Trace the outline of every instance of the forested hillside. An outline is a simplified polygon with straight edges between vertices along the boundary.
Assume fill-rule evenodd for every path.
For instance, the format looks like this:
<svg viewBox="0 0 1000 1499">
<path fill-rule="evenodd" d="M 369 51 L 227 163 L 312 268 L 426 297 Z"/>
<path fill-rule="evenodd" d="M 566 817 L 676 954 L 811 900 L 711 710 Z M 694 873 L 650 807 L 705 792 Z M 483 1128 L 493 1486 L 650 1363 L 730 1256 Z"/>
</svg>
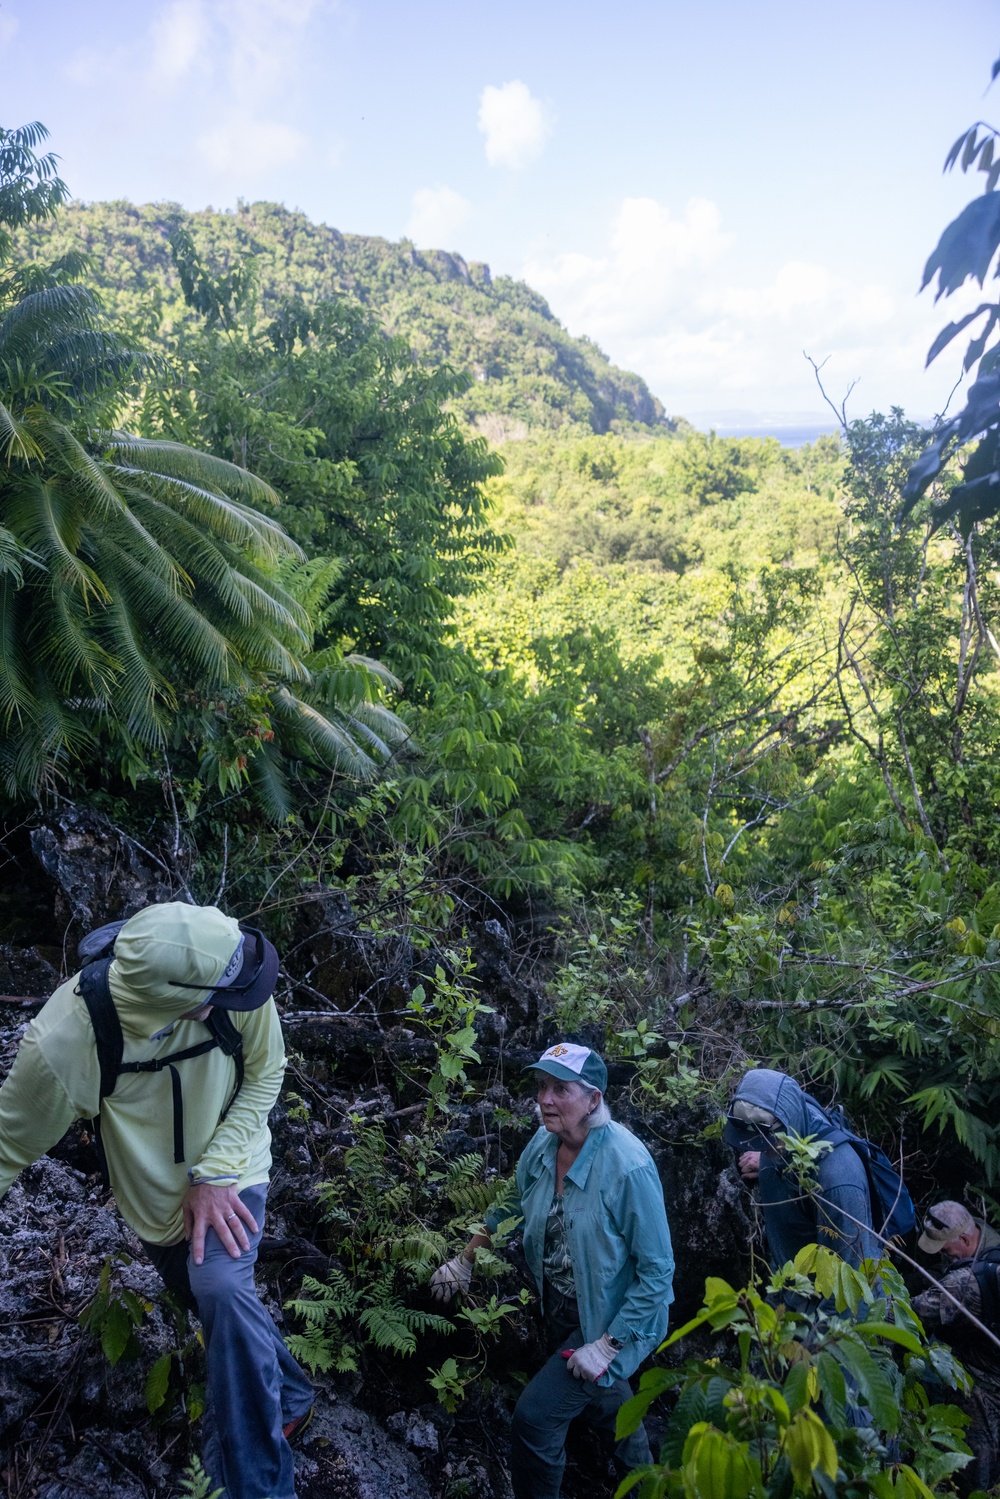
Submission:
<svg viewBox="0 0 1000 1499">
<path fill-rule="evenodd" d="M 558 1036 L 598 1047 L 610 1062 L 609 1101 L 652 1151 L 667 1195 L 677 1252 L 675 1326 L 698 1312 L 705 1289 L 760 1276 L 760 1227 L 719 1131 L 738 1079 L 754 1064 L 785 1069 L 884 1145 L 921 1203 L 967 1195 L 993 1213 L 1000 1176 L 1000 829 L 998 394 L 985 376 L 961 416 L 931 436 L 893 410 L 793 454 L 770 440 L 723 440 L 664 424 L 643 385 L 564 332 L 529 290 L 449 260 L 320 228 L 280 208 L 184 216 L 125 205 L 68 207 L 30 129 L 0 139 L 0 789 L 3 813 L 0 966 L 9 1059 L 26 1015 L 75 967 L 78 938 L 98 924 L 170 898 L 213 904 L 264 929 L 283 957 L 277 995 L 290 1063 L 279 1107 L 262 1274 L 283 1330 L 321 1388 L 316 1431 L 299 1473 L 302 1496 L 507 1497 L 508 1410 L 541 1353 L 516 1233 L 479 1252 L 475 1295 L 443 1318 L 427 1283 L 501 1195 L 534 1126 L 521 1070 Z M 10 1495 L 205 1496 L 187 1463 L 200 1438 L 202 1350 L 186 1318 L 171 1310 L 103 1192 L 90 1128 L 76 1127 L 0 1203 L 4 1267 L 0 1359 Z M 716 1499 L 685 1444 L 714 1412 L 734 1495 L 948 1496 L 963 1454 L 957 1425 L 921 1384 L 929 1360 L 945 1385 L 961 1379 L 912 1320 L 899 1272 L 799 1267 L 782 1286 L 818 1292 L 791 1340 L 755 1291 L 665 1355 L 712 1388 L 679 1404 L 660 1491 Z M 614 1491 L 603 1456 L 583 1448 L 566 1478 L 573 1499 Z M 748 1366 L 721 1330 L 751 1307 L 770 1352 Z M 812 1351 L 841 1339 L 844 1369 L 812 1378 Z M 868 1327 L 828 1315 L 828 1298 L 873 1308 Z M 821 1151 L 792 1140 L 803 1193 Z M 963 444 L 988 433 L 964 469 Z"/>
<path fill-rule="evenodd" d="M 135 206 L 121 202 L 67 205 L 56 224 L 26 228 L 19 241 L 28 254 L 48 256 L 83 250 L 90 257 L 92 282 L 116 314 L 146 324 L 151 312 L 173 327 L 189 316 L 168 239 L 180 227 L 189 232 L 200 254 L 223 272 L 252 257 L 253 274 L 259 279 L 261 311 L 269 315 L 286 298 L 301 298 L 307 306 L 344 293 L 372 310 L 389 333 L 402 335 L 419 359 L 433 366 L 444 362 L 470 374 L 473 383 L 457 400 L 457 410 L 491 436 L 518 435 L 528 428 L 589 427 L 598 433 L 620 424 L 670 429 L 661 407 L 640 377 L 618 369 L 587 339 L 570 337 L 551 313 L 545 300 L 523 282 L 491 276 L 489 267 L 440 250 L 420 250 L 409 243 L 339 232 L 275 203 L 241 204 L 236 212 L 186 212 L 171 204 Z"/>
</svg>

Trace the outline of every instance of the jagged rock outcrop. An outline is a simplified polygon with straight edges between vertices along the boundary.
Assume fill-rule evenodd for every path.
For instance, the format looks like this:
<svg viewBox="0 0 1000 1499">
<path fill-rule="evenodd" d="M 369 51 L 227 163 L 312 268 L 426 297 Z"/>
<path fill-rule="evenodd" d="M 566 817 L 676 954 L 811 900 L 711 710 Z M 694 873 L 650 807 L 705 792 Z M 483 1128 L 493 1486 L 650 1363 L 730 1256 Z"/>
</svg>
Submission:
<svg viewBox="0 0 1000 1499">
<path fill-rule="evenodd" d="M 151 902 L 182 898 L 183 883 L 162 857 L 143 847 L 99 813 L 67 803 L 38 822 L 31 832 L 31 850 L 54 887 L 56 921 L 61 935 L 71 929 L 73 947 L 82 934 L 106 921 L 131 915 Z"/>
</svg>

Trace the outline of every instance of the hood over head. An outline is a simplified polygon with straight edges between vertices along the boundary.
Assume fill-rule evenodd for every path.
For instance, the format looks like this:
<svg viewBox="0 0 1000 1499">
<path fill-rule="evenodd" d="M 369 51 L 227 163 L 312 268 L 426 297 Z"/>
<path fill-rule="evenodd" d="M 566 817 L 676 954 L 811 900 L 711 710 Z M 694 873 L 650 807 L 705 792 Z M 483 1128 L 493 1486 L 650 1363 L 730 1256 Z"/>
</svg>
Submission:
<svg viewBox="0 0 1000 1499">
<path fill-rule="evenodd" d="M 124 923 L 115 940 L 109 982 L 124 1028 L 133 1019 L 143 1031 L 153 1018 L 161 1023 L 175 1019 L 209 1001 L 210 991 L 224 975 L 244 940 L 238 922 L 214 907 L 196 906 L 182 902 L 163 902 L 146 907 Z"/>
<path fill-rule="evenodd" d="M 773 1114 L 784 1131 L 799 1135 L 826 1138 L 838 1133 L 841 1127 L 828 1118 L 821 1106 L 791 1077 L 777 1070 L 759 1068 L 749 1071 L 742 1080 L 732 1102 L 741 1101 Z M 759 1148 L 766 1138 L 766 1132 L 733 1118 L 731 1112 L 722 1134 L 726 1143 L 738 1149 Z"/>
</svg>

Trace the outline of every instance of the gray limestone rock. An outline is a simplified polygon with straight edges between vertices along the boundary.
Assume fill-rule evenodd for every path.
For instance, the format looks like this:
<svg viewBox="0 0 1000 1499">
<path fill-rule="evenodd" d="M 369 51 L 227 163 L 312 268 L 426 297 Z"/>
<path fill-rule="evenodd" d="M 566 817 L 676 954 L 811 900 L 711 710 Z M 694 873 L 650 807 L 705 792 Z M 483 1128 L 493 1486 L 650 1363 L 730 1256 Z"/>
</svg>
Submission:
<svg viewBox="0 0 1000 1499">
<path fill-rule="evenodd" d="M 414 1455 L 370 1416 L 348 1402 L 339 1401 L 331 1405 L 319 1405 L 304 1442 L 302 1457 L 296 1459 L 297 1474 L 301 1471 L 302 1481 L 298 1483 L 300 1499 L 391 1499 L 431 1499 L 431 1494 Z"/>
</svg>

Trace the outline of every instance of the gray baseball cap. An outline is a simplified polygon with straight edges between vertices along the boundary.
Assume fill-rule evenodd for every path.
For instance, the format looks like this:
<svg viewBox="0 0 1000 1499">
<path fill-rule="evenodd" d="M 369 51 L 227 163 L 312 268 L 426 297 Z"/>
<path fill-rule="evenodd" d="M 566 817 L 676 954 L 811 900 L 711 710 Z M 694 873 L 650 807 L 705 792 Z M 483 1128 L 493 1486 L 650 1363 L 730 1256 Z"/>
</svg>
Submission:
<svg viewBox="0 0 1000 1499">
<path fill-rule="evenodd" d="M 970 1212 L 960 1203 L 950 1200 L 946 1200 L 928 1209 L 923 1221 L 923 1232 L 918 1240 L 918 1248 L 929 1254 L 937 1253 L 955 1239 L 976 1229 L 978 1225 Z"/>
</svg>

